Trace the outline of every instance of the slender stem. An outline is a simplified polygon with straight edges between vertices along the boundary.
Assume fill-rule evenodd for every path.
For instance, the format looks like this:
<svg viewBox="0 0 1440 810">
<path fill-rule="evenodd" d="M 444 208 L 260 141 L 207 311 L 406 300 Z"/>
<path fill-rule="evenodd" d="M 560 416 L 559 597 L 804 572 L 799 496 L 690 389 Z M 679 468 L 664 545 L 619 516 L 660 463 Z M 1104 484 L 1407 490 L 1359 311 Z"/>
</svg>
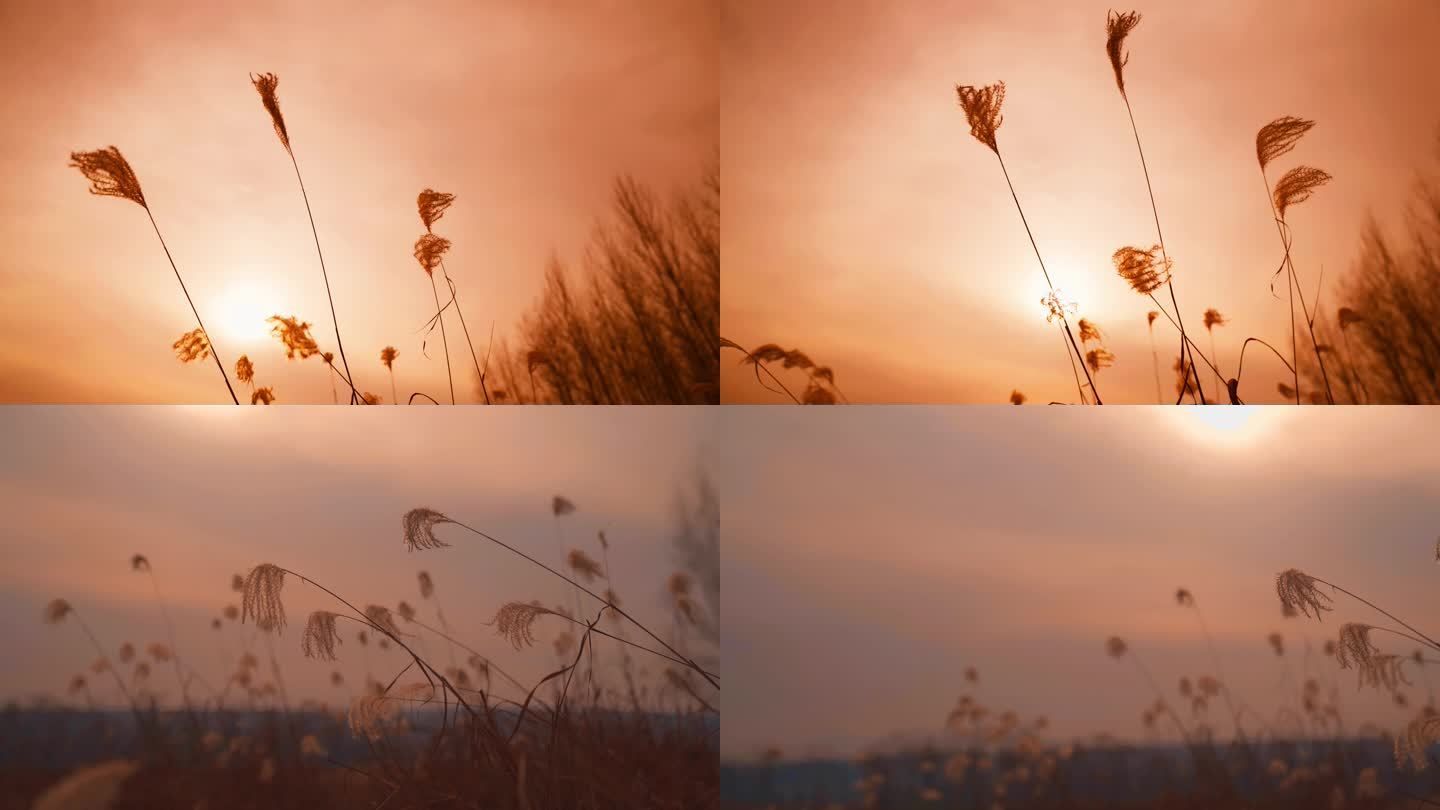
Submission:
<svg viewBox="0 0 1440 810">
<path fill-rule="evenodd" d="M 1024 213 L 1002 157 L 996 147 L 995 152 L 1023 224 L 1032 246 L 1047 284 L 1053 295 L 1055 288 L 1046 268 Z M 1061 320 L 1070 345 L 1073 349 L 1075 357 L 1079 362 L 1080 370 L 1084 372 L 1097 405 L 1103 404 L 1089 372 L 1067 319 L 1062 312 Z M 1086 398 L 1082 387 L 1079 391 L 1082 401 Z"/>
<path fill-rule="evenodd" d="M 1152 356 L 1157 394 L 1156 398 L 1158 404 L 1165 404 L 1161 383 L 1158 359 L 1158 350 L 1154 341 L 1153 324 L 1153 320 L 1149 325 L 1149 331 L 1152 350 Z"/>
<path fill-rule="evenodd" d="M 484 398 L 487 405 L 491 404 L 488 389 L 485 384 L 485 372 L 481 367 L 466 326 L 461 308 L 458 302 L 458 295 L 455 285 L 448 275 L 448 271 L 442 260 L 441 268 L 447 282 L 457 314 L 462 325 L 462 328 L 474 362 Z"/>
<path fill-rule="evenodd" d="M 171 265 L 173 270 L 200 328 L 206 339 L 211 355 L 215 360 L 217 367 L 221 372 L 234 404 L 238 405 L 239 401 L 229 380 L 223 364 L 218 356 L 218 353 L 210 336 L 202 321 L 191 297 L 160 232 L 153 216 L 148 207 L 144 206 L 153 228 Z"/>
<path fill-rule="evenodd" d="M 1157 230 L 1157 237 L 1161 247 L 1163 259 L 1168 272 L 1170 264 L 1161 226 L 1151 180 L 1148 171 L 1148 164 L 1145 158 L 1133 112 L 1127 95 L 1122 91 L 1122 98 L 1125 104 L 1139 155 Z M 1173 286 L 1173 279 L 1167 271 L 1166 285 L 1174 306 L 1178 327 L 1181 333 L 1181 355 L 1183 372 L 1188 342 L 1180 309 Z M 1201 404 L 1205 404 L 1203 391 L 1197 369 L 1194 364 L 1192 353 L 1190 367 L 1201 400 Z"/>
<path fill-rule="evenodd" d="M 193 712 L 188 693 L 188 685 L 183 676 L 179 655 L 172 622 L 152 568 L 146 563 L 146 569 L 151 581 L 167 632 L 167 636 L 170 643 L 171 657 L 174 667 L 177 680 L 187 712 Z"/>
<path fill-rule="evenodd" d="M 1440 643 L 1431 638 L 1412 626 L 1370 601 L 1340 586 L 1317 577 L 1312 577 L 1315 581 L 1324 584 L 1361 602 L 1389 618 L 1409 630 L 1435 649 L 1440 650 Z"/>
<path fill-rule="evenodd" d="M 395 380 L 392 365 L 389 369 L 392 385 L 392 405 L 398 405 L 398 397 L 396 393 Z"/>
<path fill-rule="evenodd" d="M 714 688 L 719 688 L 718 681 L 692 660 L 686 657 L 617 605 L 595 593 L 585 586 L 514 547 L 488 534 L 466 524 L 447 517 L 446 520 L 479 536 L 521 557 L 569 583 L 579 590 L 590 596 L 625 618 L 652 638 L 673 655 L 685 661 L 687 666 L 703 676 Z"/>
<path fill-rule="evenodd" d="M 1307 306 L 1294 269 L 1290 251 L 1290 241 L 1285 234 L 1286 227 L 1275 205 L 1274 200 L 1265 170 L 1263 165 L 1260 169 L 1268 203 L 1271 208 L 1274 221 L 1285 252 L 1284 261 L 1287 271 L 1289 287 L 1291 316 L 1293 369 L 1296 394 L 1296 405 L 1300 404 L 1298 377 L 1298 351 L 1294 321 L 1293 299 L 1296 289 L 1300 293 L 1302 308 L 1304 312 L 1317 359 L 1326 387 L 1327 398 L 1330 404 L 1335 404 L 1326 369 L 1314 333 Z"/>
<path fill-rule="evenodd" d="M 312 229 L 312 235 L 314 239 L 322 270 L 322 277 L 326 287 L 338 349 L 341 356 L 346 378 L 353 378 L 348 367 L 348 361 L 345 354 L 338 327 L 338 319 L 328 279 L 328 274 L 324 261 L 313 216 L 299 168 L 292 150 L 287 144 L 286 148 L 292 160 L 295 171 Z M 351 403 L 354 404 L 356 395 L 352 386 Z"/>
<path fill-rule="evenodd" d="M 448 350 L 448 340 L 443 320 L 443 314 L 440 307 L 438 296 L 438 292 L 432 272 L 426 274 L 429 275 L 432 285 L 432 293 L 434 297 L 437 310 L 437 317 L 439 320 L 442 333 L 442 342 L 446 359 L 447 373 L 452 401 L 452 405 L 455 404 L 455 398 L 453 382 L 453 376 L 451 372 L 450 361 Z"/>
</svg>

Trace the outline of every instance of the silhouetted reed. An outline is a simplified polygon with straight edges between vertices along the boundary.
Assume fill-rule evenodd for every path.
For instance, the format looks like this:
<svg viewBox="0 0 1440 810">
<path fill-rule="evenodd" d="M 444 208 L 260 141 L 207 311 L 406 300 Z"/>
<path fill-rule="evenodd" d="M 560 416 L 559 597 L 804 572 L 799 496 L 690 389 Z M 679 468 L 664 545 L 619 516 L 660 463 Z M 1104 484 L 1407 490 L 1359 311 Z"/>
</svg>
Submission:
<svg viewBox="0 0 1440 810">
<path fill-rule="evenodd" d="M 233 402 L 238 405 L 239 401 L 231 385 L 223 364 L 218 355 L 209 344 L 207 331 L 165 242 L 142 191 L 139 181 L 130 165 L 116 147 L 112 145 L 104 149 L 90 152 L 72 152 L 70 165 L 80 170 L 91 183 L 90 193 L 103 196 L 112 196 L 133 201 L 145 210 L 165 253 L 199 326 L 198 335 L 204 342 L 208 356 L 214 357 L 217 367 L 221 372 Z M 177 352 L 181 348 L 177 342 Z"/>
</svg>

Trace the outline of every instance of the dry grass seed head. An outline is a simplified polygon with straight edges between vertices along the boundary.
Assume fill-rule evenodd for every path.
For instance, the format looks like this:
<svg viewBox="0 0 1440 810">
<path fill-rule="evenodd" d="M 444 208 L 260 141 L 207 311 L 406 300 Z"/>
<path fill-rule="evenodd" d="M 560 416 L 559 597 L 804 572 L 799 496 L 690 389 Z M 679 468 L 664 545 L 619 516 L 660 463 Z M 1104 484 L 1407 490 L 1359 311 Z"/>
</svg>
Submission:
<svg viewBox="0 0 1440 810">
<path fill-rule="evenodd" d="M 567 515 L 573 513 L 576 509 L 575 504 L 563 496 L 557 495 L 552 498 L 552 515 L 557 516 Z"/>
<path fill-rule="evenodd" d="M 236 364 L 236 374 L 237 378 L 240 382 L 248 384 L 253 382 L 254 376 L 254 367 L 247 355 L 241 355 Z"/>
<path fill-rule="evenodd" d="M 1047 310 L 1047 323 L 1052 323 L 1057 319 L 1063 321 L 1076 312 L 1078 308 L 1076 302 L 1065 299 L 1063 292 L 1058 289 L 1054 289 L 1039 301 Z"/>
<path fill-rule="evenodd" d="M 836 405 L 838 400 L 834 393 L 812 380 L 803 392 L 801 398 L 802 405 Z"/>
<path fill-rule="evenodd" d="M 271 117 L 275 131 L 282 144 L 287 151 L 292 153 L 287 129 L 279 107 L 277 92 L 278 84 L 278 77 L 272 73 L 265 73 L 257 76 L 252 73 L 250 77 L 262 100 L 263 105 Z"/>
<path fill-rule="evenodd" d="M 71 153 L 71 166 L 80 170 L 91 183 L 90 192 L 97 195 L 118 197 L 130 200 L 148 209 L 140 184 L 133 170 L 118 149 L 113 145 L 101 150 Z"/>
<path fill-rule="evenodd" d="M 208 337 L 203 329 L 198 328 L 184 334 L 171 345 L 181 363 L 188 363 L 209 358 L 211 354 L 211 350 Z"/>
<path fill-rule="evenodd" d="M 1315 190 L 1329 182 L 1333 177 L 1322 169 L 1305 166 L 1299 166 L 1289 171 L 1276 183 L 1274 191 L 1274 200 L 1280 219 L 1284 220 L 1288 208 L 1309 199 Z"/>
<path fill-rule="evenodd" d="M 1397 768 L 1403 769 L 1408 759 L 1417 771 L 1426 769 L 1428 765 L 1428 758 L 1426 754 L 1431 745 L 1440 740 L 1440 716 L 1425 712 L 1410 722 L 1403 733 L 1396 736 L 1394 743 L 1394 754 Z"/>
<path fill-rule="evenodd" d="M 1315 122 L 1291 116 L 1284 116 L 1271 122 L 1260 129 L 1256 137 L 1257 158 L 1263 171 L 1271 161 L 1292 150 L 1300 138 L 1314 126 Z"/>
<path fill-rule="evenodd" d="M 388 608 L 377 605 L 368 605 L 365 609 L 366 618 L 375 626 L 394 636 L 400 636 L 401 632 L 395 623 L 392 613 Z"/>
<path fill-rule="evenodd" d="M 1079 330 L 1079 337 L 1082 344 L 1092 341 L 1102 341 L 1102 335 L 1098 327 L 1091 321 L 1085 318 L 1082 318 L 1076 323 Z"/>
<path fill-rule="evenodd" d="M 587 583 L 593 582 L 598 577 L 605 575 L 599 563 L 588 556 L 582 549 L 572 549 L 567 556 L 567 564 L 575 574 Z"/>
<path fill-rule="evenodd" d="M 144 555 L 136 554 L 131 557 L 131 563 L 132 571 L 150 571 L 150 566 L 148 559 Z"/>
<path fill-rule="evenodd" d="M 1128 646 L 1124 640 L 1117 636 L 1111 636 L 1106 643 L 1106 650 L 1107 654 L 1114 658 L 1118 659 L 1124 656 L 1128 650 Z"/>
<path fill-rule="evenodd" d="M 1147 311 L 1147 326 L 1153 326 L 1153 324 L 1158 317 L 1160 313 L 1157 311 Z"/>
<path fill-rule="evenodd" d="M 266 319 L 272 326 L 271 332 L 286 348 L 287 359 L 304 359 L 322 353 L 309 331 L 311 323 L 301 321 L 295 316 L 285 317 L 277 314 Z"/>
<path fill-rule="evenodd" d="M 1086 357 L 1086 362 L 1093 373 L 1097 373 L 1103 369 L 1113 366 L 1116 358 L 1114 354 L 1102 347 L 1087 352 Z"/>
<path fill-rule="evenodd" d="M 393 369 L 393 364 L 398 355 L 398 350 L 391 346 L 384 347 L 380 354 L 380 358 L 383 365 L 388 369 Z"/>
<path fill-rule="evenodd" d="M 1205 311 L 1203 321 L 1204 325 L 1207 330 L 1212 330 L 1214 326 L 1222 326 L 1229 322 L 1217 309 L 1209 308 Z"/>
<path fill-rule="evenodd" d="M 60 598 L 56 598 L 51 600 L 46 606 L 44 613 L 44 622 L 54 624 L 63 621 L 69 614 L 73 612 L 73 607 L 67 600 Z"/>
<path fill-rule="evenodd" d="M 307 658 L 328 661 L 336 660 L 335 646 L 341 642 L 336 626 L 337 614 L 326 611 L 315 611 L 310 614 L 302 638 L 302 651 Z"/>
<path fill-rule="evenodd" d="M 276 399 L 272 387 L 262 387 L 255 390 L 252 394 L 252 405 L 271 405 Z"/>
<path fill-rule="evenodd" d="M 449 240 L 432 233 L 427 233 L 419 238 L 415 244 L 413 254 L 427 274 L 433 274 L 433 269 L 438 266 L 451 245 Z"/>
<path fill-rule="evenodd" d="M 257 566 L 247 573 L 242 594 L 241 615 L 242 624 L 247 617 L 254 617 L 256 626 L 263 631 L 281 631 L 286 623 L 284 609 L 281 597 L 285 574 L 284 570 L 272 564 L 266 563 Z"/>
<path fill-rule="evenodd" d="M 396 612 L 402 620 L 409 622 L 413 622 L 416 615 L 414 608 L 407 602 L 402 601 L 397 604 Z"/>
<path fill-rule="evenodd" d="M 419 588 L 422 598 L 427 599 L 431 598 L 434 592 L 434 587 L 433 580 L 427 571 L 420 571 L 417 576 Z"/>
<path fill-rule="evenodd" d="M 1319 590 L 1315 579 L 1292 567 L 1276 576 L 1276 591 L 1282 605 L 1298 609 L 1305 615 L 1320 619 L 1322 611 L 1330 611 L 1330 597 Z"/>
<path fill-rule="evenodd" d="M 498 633 L 512 644 L 517 650 L 534 644 L 533 625 L 541 615 L 563 615 L 536 603 L 508 602 L 499 609 L 494 620 Z"/>
<path fill-rule="evenodd" d="M 1148 249 L 1126 246 L 1116 250 L 1112 257 L 1112 261 L 1119 275 L 1138 293 L 1148 295 L 1166 284 L 1170 278 L 1171 263 L 1163 257 L 1161 247 L 1157 244 Z"/>
<path fill-rule="evenodd" d="M 1017 389 L 1011 391 L 1009 399 L 1010 404 L 1015 405 L 1023 405 L 1027 399 L 1026 395 Z"/>
<path fill-rule="evenodd" d="M 440 192 L 427 188 L 418 194 L 417 205 L 420 217 L 428 232 L 436 221 L 440 219 L 448 208 L 452 205 L 455 198 L 454 194 Z"/>
<path fill-rule="evenodd" d="M 172 660 L 173 654 L 169 647 L 161 643 L 153 642 L 147 645 L 146 651 L 154 661 L 163 663 Z"/>
<path fill-rule="evenodd" d="M 403 541 L 409 551 L 416 551 L 450 546 L 436 536 L 434 530 L 437 525 L 454 522 L 442 513 L 428 508 L 421 507 L 408 511 L 403 518 Z M 422 572 L 421 587 L 424 596 L 425 583 L 430 577 Z"/>
<path fill-rule="evenodd" d="M 970 125 L 971 135 L 998 155 L 998 146 L 996 134 L 1003 121 L 1002 108 L 1005 92 L 1005 82 L 997 82 L 996 84 L 980 87 L 957 85 L 956 89 L 959 103 L 964 110 Z"/>
<path fill-rule="evenodd" d="M 1113 70 L 1119 91 L 1124 95 L 1125 91 L 1123 69 L 1128 62 L 1128 53 L 1124 53 L 1124 41 L 1141 21 L 1141 14 L 1135 11 L 1125 12 L 1117 12 L 1112 10 L 1107 13 L 1107 42 L 1106 47 Z"/>
<path fill-rule="evenodd" d="M 1344 329 L 1355 323 L 1363 322 L 1365 318 L 1355 310 L 1349 307 L 1340 307 L 1337 314 L 1340 327 Z"/>
</svg>

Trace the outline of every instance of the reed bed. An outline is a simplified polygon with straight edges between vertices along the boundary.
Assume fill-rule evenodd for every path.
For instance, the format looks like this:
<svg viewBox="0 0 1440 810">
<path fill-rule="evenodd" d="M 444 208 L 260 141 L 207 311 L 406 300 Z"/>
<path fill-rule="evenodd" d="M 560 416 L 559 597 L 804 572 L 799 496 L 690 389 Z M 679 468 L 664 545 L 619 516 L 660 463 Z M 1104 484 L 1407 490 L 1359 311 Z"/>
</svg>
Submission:
<svg viewBox="0 0 1440 810">
<path fill-rule="evenodd" d="M 1136 696 L 1138 737 L 1125 742 L 1104 734 L 1087 739 L 1056 739 L 1045 716 L 1027 717 L 987 702 L 979 668 L 970 666 L 962 674 L 964 692 L 937 722 L 939 730 L 930 740 L 884 745 L 846 762 L 791 760 L 773 747 L 723 766 L 723 806 L 738 808 L 1204 808 L 1414 808 L 1440 806 L 1440 712 L 1427 671 L 1440 663 L 1440 644 L 1415 618 L 1398 616 L 1370 598 L 1333 581 L 1290 568 L 1273 580 L 1283 628 L 1256 637 L 1256 653 L 1273 656 L 1281 697 L 1270 710 L 1231 689 L 1196 594 L 1185 588 L 1175 590 L 1174 607 L 1194 614 L 1209 656 L 1209 671 L 1185 671 L 1151 657 L 1151 651 L 1118 635 L 1097 642 L 1096 651 L 1115 661 L 1116 677 L 1130 680 Z M 1345 703 L 1356 690 L 1377 691 L 1409 719 L 1390 729 L 1352 720 Z M 1333 617 L 1342 620 L 1317 626 L 1330 637 L 1312 654 L 1306 623 Z"/>
<path fill-rule="evenodd" d="M 554 670 L 533 684 L 521 681 L 449 626 L 431 573 L 417 575 L 419 607 L 401 598 L 393 607 L 352 599 L 322 577 L 265 561 L 230 579 L 212 624 L 226 672 L 202 672 L 202 653 L 179 655 L 156 571 L 142 554 L 132 560 L 133 571 L 152 577 L 169 642 L 144 645 L 99 638 L 85 621 L 85 607 L 59 597 L 45 606 L 42 618 L 60 632 L 72 626 L 96 658 L 71 679 L 63 697 L 7 707 L 1 717 L 0 779 L 9 787 L 0 807 L 75 808 L 74 794 L 101 797 L 84 808 L 303 807 L 685 808 L 714 806 L 718 799 L 718 639 L 705 641 L 718 605 L 695 592 L 690 572 L 678 570 L 664 587 L 671 627 L 651 628 L 623 605 L 608 562 L 609 539 L 598 533 L 594 555 L 577 546 L 552 565 L 534 553 L 433 509 L 416 507 L 402 516 L 399 552 L 442 562 L 464 544 L 514 555 L 574 589 L 575 606 L 515 601 L 499 604 L 488 626 L 520 656 L 553 656 Z M 314 667 L 329 667 L 338 702 L 290 702 L 275 647 L 294 643 Z M 297 588 L 324 602 L 302 619 L 286 611 Z M 706 525 L 719 514 L 705 507 L 686 513 Z M 174 682 L 166 685 L 155 667 L 172 666 Z M 183 695 L 181 703 L 164 704 L 174 688 Z M 107 711 L 117 698 L 127 715 Z M 350 682 L 362 661 L 364 680 Z"/>
</svg>

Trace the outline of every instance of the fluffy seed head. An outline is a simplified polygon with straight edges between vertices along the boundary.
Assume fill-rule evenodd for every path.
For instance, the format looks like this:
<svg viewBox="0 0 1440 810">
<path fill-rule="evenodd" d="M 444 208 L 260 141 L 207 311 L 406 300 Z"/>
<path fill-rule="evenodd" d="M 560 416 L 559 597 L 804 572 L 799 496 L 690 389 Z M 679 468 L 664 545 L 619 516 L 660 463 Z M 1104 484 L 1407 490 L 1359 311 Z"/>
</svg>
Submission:
<svg viewBox="0 0 1440 810">
<path fill-rule="evenodd" d="M 433 274 L 433 269 L 438 266 L 451 245 L 449 240 L 432 233 L 428 233 L 421 236 L 415 244 L 413 254 L 427 274 Z"/>
<path fill-rule="evenodd" d="M 302 651 L 307 658 L 329 661 L 336 660 L 335 645 L 341 642 L 336 626 L 337 614 L 325 611 L 315 611 L 310 614 L 302 638 Z"/>
<path fill-rule="evenodd" d="M 69 602 L 60 598 L 56 598 L 51 600 L 46 606 L 44 613 L 44 622 L 54 624 L 64 620 L 69 614 L 73 612 L 73 608 Z"/>
<path fill-rule="evenodd" d="M 981 87 L 956 85 L 956 89 L 959 103 L 965 112 L 970 125 L 972 136 L 998 154 L 996 134 L 1003 121 L 1001 111 L 1005 93 L 1005 86 L 1002 81 L 995 84 Z"/>
<path fill-rule="evenodd" d="M 1283 222 L 1288 208 L 1309 199 L 1315 190 L 1329 182 L 1333 177 L 1322 169 L 1305 166 L 1299 166 L 1288 171 L 1276 184 L 1274 190 L 1274 202 L 1280 218 Z"/>
<path fill-rule="evenodd" d="M 584 581 L 588 583 L 603 575 L 603 571 L 599 563 L 590 558 L 583 550 L 573 549 L 568 553 L 567 562 L 572 571 Z"/>
<path fill-rule="evenodd" d="M 1128 646 L 1124 640 L 1117 636 L 1111 636 L 1106 643 L 1106 650 L 1107 654 L 1116 659 L 1123 657 L 1128 650 Z"/>
<path fill-rule="evenodd" d="M 552 498 L 552 514 L 557 517 L 573 513 L 576 509 L 575 504 L 563 496 L 557 495 Z"/>
<path fill-rule="evenodd" d="M 1147 311 L 1147 326 L 1153 326 L 1153 324 L 1158 317 L 1160 313 L 1157 311 Z"/>
<path fill-rule="evenodd" d="M 1210 308 L 1205 311 L 1203 321 L 1204 325 L 1207 330 L 1213 330 L 1213 327 L 1225 325 L 1228 321 L 1219 311 L 1213 308 Z"/>
<path fill-rule="evenodd" d="M 211 350 L 208 337 L 203 329 L 198 328 L 184 334 L 171 345 L 181 363 L 188 363 L 209 358 L 211 354 Z"/>
<path fill-rule="evenodd" d="M 393 370 L 393 364 L 398 355 L 398 350 L 391 346 L 387 346 L 380 352 L 380 358 L 383 365 L 388 369 Z"/>
<path fill-rule="evenodd" d="M 1011 393 L 1009 399 L 1010 404 L 1015 405 L 1023 405 L 1027 399 L 1026 395 L 1017 389 L 1013 389 Z"/>
<path fill-rule="evenodd" d="M 173 659 L 173 653 L 169 647 L 161 643 L 153 642 L 147 646 L 146 651 L 154 661 L 164 663 Z"/>
<path fill-rule="evenodd" d="M 1186 607 L 1193 606 L 1195 601 L 1192 593 L 1184 588 L 1178 588 L 1175 595 L 1177 606 Z"/>
<path fill-rule="evenodd" d="M 1133 11 L 1120 13 L 1112 10 L 1107 13 L 1107 51 L 1115 76 L 1118 88 L 1123 96 L 1125 92 L 1123 69 L 1128 62 L 1128 54 L 1123 51 L 1124 39 L 1137 27 L 1141 20 L 1140 12 Z"/>
<path fill-rule="evenodd" d="M 413 509 L 406 513 L 403 519 L 403 541 L 408 550 L 413 551 L 431 549 L 450 546 L 435 535 L 434 529 L 437 525 L 454 522 L 443 514 L 428 508 L 423 507 Z M 430 577 L 422 572 L 421 587 L 422 593 L 427 599 L 425 583 Z"/>
<path fill-rule="evenodd" d="M 1054 289 L 1046 296 L 1040 299 L 1040 303 L 1047 309 L 1047 323 L 1052 323 L 1058 319 L 1064 321 L 1069 315 L 1073 315 L 1077 310 L 1077 304 L 1073 301 L 1066 300 L 1062 291 L 1058 289 Z"/>
<path fill-rule="evenodd" d="M 128 663 L 135 657 L 135 649 L 132 643 L 124 642 L 118 650 L 118 657 L 122 663 Z"/>
<path fill-rule="evenodd" d="M 365 614 L 368 620 L 375 626 L 395 636 L 400 636 L 401 632 L 395 623 L 392 613 L 388 608 L 377 605 L 368 605 L 365 609 Z"/>
<path fill-rule="evenodd" d="M 1148 295 L 1167 283 L 1170 277 L 1172 263 L 1163 258 L 1161 247 L 1157 244 L 1148 249 L 1143 249 L 1131 246 L 1121 247 L 1112 256 L 1112 260 L 1120 276 L 1138 293 Z"/>
<path fill-rule="evenodd" d="M 285 317 L 277 314 L 266 319 L 272 325 L 271 333 L 286 347 L 286 359 L 294 359 L 298 356 L 302 360 L 321 353 L 317 343 L 310 334 L 310 323 L 301 321 L 295 316 Z"/>
<path fill-rule="evenodd" d="M 1427 751 L 1440 737 L 1440 715 L 1423 713 L 1410 723 L 1402 734 L 1396 736 L 1394 744 L 1394 752 L 1397 768 L 1405 768 L 1407 758 L 1417 771 L 1426 769 L 1428 765 Z"/>
<path fill-rule="evenodd" d="M 1290 569 L 1277 575 L 1276 584 L 1277 595 L 1282 605 L 1297 609 L 1307 616 L 1312 616 L 1318 620 L 1321 619 L 1321 612 L 1330 610 L 1330 597 L 1319 590 L 1315 579 L 1296 569 Z"/>
<path fill-rule="evenodd" d="M 140 184 L 133 170 L 118 149 L 113 145 L 104 149 L 90 152 L 71 152 L 71 166 L 80 170 L 91 183 L 90 192 L 97 195 L 118 197 L 130 200 L 148 209 Z"/>
<path fill-rule="evenodd" d="M 134 554 L 131 559 L 132 571 L 150 571 L 150 566 L 148 559 L 144 555 L 138 554 Z"/>
<path fill-rule="evenodd" d="M 1097 373 L 1101 370 L 1113 366 L 1116 358 L 1114 354 L 1102 347 L 1090 350 L 1086 354 L 1086 362 L 1093 373 Z"/>
<path fill-rule="evenodd" d="M 268 406 L 274 402 L 276 398 L 271 387 L 262 387 L 255 390 L 252 394 L 252 405 L 264 405 Z"/>
<path fill-rule="evenodd" d="M 536 603 L 510 602 L 502 606 L 497 613 L 493 623 L 497 628 L 497 632 L 509 641 L 516 650 L 534 644 L 533 625 L 541 615 L 562 615 Z"/>
<path fill-rule="evenodd" d="M 409 622 L 413 622 L 416 615 L 414 608 L 407 602 L 401 601 L 397 606 L 396 612 L 402 620 Z"/>
<path fill-rule="evenodd" d="M 242 624 L 248 617 L 254 617 L 256 626 L 263 631 L 281 632 L 286 623 L 284 609 L 281 597 L 285 574 L 284 570 L 272 564 L 262 563 L 246 574 L 242 595 L 241 614 Z"/>
<path fill-rule="evenodd" d="M 240 382 L 248 384 L 253 382 L 254 376 L 254 367 L 247 355 L 241 355 L 236 364 L 236 374 L 237 378 Z"/>
<path fill-rule="evenodd" d="M 1267 635 L 1267 642 L 1271 647 L 1277 656 L 1283 656 L 1284 652 L 1283 635 L 1273 632 Z"/>
<path fill-rule="evenodd" d="M 1314 126 L 1316 122 L 1291 116 L 1284 116 L 1271 122 L 1260 129 L 1256 137 L 1257 158 L 1262 170 L 1273 160 L 1291 151 L 1302 136 Z"/>
<path fill-rule="evenodd" d="M 1081 318 L 1077 323 L 1079 333 L 1079 337 L 1082 344 L 1094 341 L 1098 342 L 1102 340 L 1101 332 L 1093 322 L 1085 318 Z"/>
<path fill-rule="evenodd" d="M 250 77 L 262 100 L 263 105 L 270 116 L 276 133 L 287 152 L 291 152 L 291 147 L 286 126 L 280 110 L 277 96 L 278 78 L 274 73 L 265 73 L 257 76 L 252 73 Z"/>
<path fill-rule="evenodd" d="M 417 204 L 420 217 L 428 232 L 434 223 L 440 219 L 446 210 L 452 205 L 455 198 L 454 194 L 443 193 L 427 188 L 418 195 Z"/>
<path fill-rule="evenodd" d="M 418 580 L 419 588 L 422 598 L 428 599 L 434 594 L 434 585 L 431 576 L 425 571 L 420 571 L 417 576 Z"/>
</svg>

